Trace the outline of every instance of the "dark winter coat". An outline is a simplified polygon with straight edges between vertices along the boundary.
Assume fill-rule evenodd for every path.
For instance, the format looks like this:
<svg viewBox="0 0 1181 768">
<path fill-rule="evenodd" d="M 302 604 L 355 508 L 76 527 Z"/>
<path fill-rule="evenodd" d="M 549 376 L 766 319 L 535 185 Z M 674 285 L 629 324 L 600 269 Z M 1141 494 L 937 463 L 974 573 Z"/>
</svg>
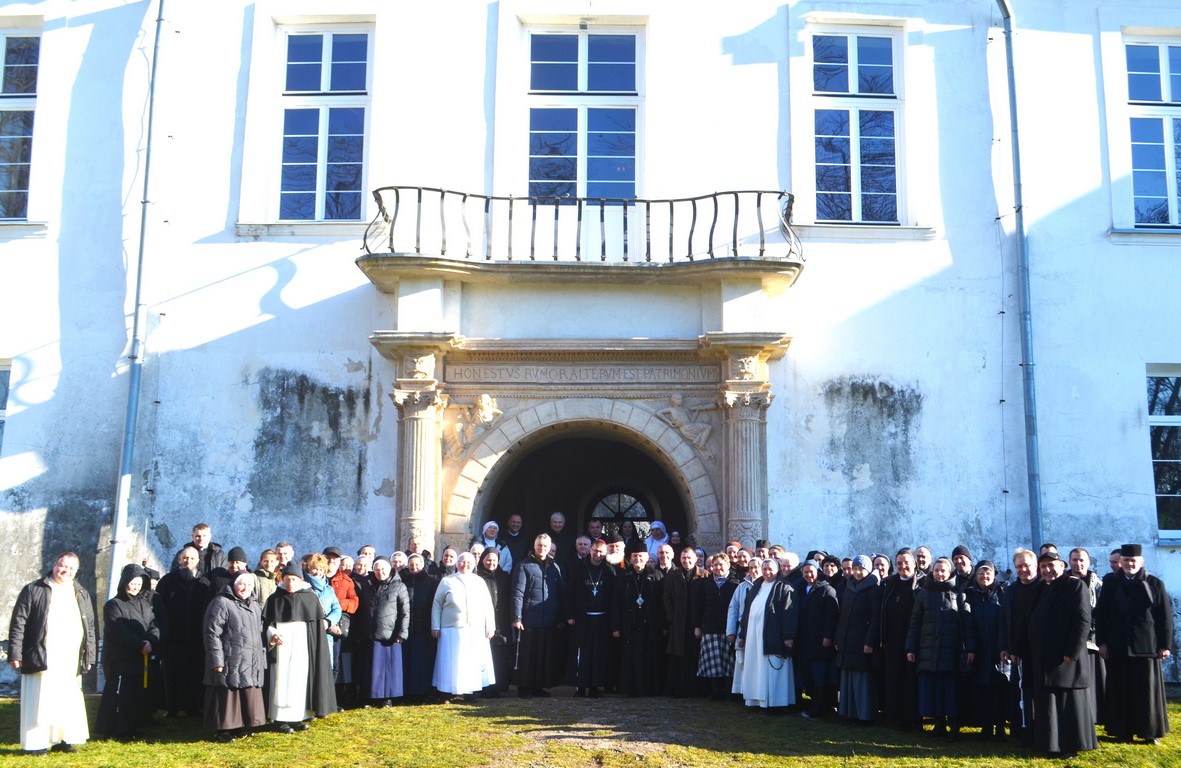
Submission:
<svg viewBox="0 0 1181 768">
<path fill-rule="evenodd" d="M 48 575 L 43 578 L 25 585 L 18 597 L 11 616 L 9 632 L 9 660 L 21 662 L 20 674 L 34 674 L 47 670 L 46 643 L 46 633 L 52 577 Z M 80 674 L 90 669 L 97 661 L 94 608 L 89 594 L 76 580 L 73 584 L 74 593 L 82 619 L 84 637 L 79 649 L 78 670 Z"/>
<path fill-rule="evenodd" d="M 435 593 L 439 582 L 424 570 L 412 575 L 404 569 L 399 575 L 408 593 L 409 607 L 409 634 L 418 635 L 430 635 L 431 627 L 431 612 Z"/>
<path fill-rule="evenodd" d="M 696 580 L 693 584 L 693 589 L 690 595 L 693 625 L 701 630 L 702 635 L 722 635 L 726 633 L 727 616 L 730 602 L 740 582 L 733 578 L 728 578 L 719 586 L 711 574 L 708 578 Z"/>
<path fill-rule="evenodd" d="M 1107 645 L 1109 654 L 1116 656 L 1141 657 L 1156 657 L 1160 649 L 1172 649 L 1173 621 L 1171 600 L 1162 581 L 1142 568 L 1135 576 L 1129 579 L 1121 572 L 1109 574 L 1103 580 L 1096 607 L 1096 640 L 1099 645 Z"/>
<path fill-rule="evenodd" d="M 116 596 L 105 604 L 103 610 L 104 624 L 102 658 L 104 674 L 109 678 L 124 675 L 142 674 L 144 666 L 143 642 L 148 642 L 154 649 L 160 642 L 160 635 L 148 594 L 146 572 L 137 564 L 128 564 L 122 571 Z M 137 595 L 132 596 L 127 593 L 128 584 L 134 580 L 140 580 L 143 586 Z"/>
<path fill-rule="evenodd" d="M 397 639 L 405 640 L 409 633 L 409 614 L 410 610 L 408 590 L 398 575 L 392 573 L 387 581 L 382 582 L 373 577 L 370 581 L 370 586 L 361 594 L 359 611 L 365 615 L 364 625 L 366 630 L 364 639 L 388 644 Z"/>
<path fill-rule="evenodd" d="M 1034 685 L 1051 688 L 1082 689 L 1090 686 L 1092 665 L 1088 656 L 1086 645 L 1091 623 L 1090 595 L 1088 587 L 1079 580 L 1062 575 L 1042 589 L 1032 615 L 1029 629 L 1030 655 Z"/>
<path fill-rule="evenodd" d="M 556 626 L 564 617 L 563 609 L 564 585 L 562 569 L 550 556 L 543 561 L 539 560 L 534 552 L 530 552 L 522 562 L 514 567 L 512 586 L 511 614 L 514 622 L 521 621 L 525 628 L 544 628 Z"/>
<path fill-rule="evenodd" d="M 589 557 L 572 565 L 567 582 L 566 614 L 568 618 L 573 619 L 577 622 L 585 619 L 588 613 L 600 613 L 609 614 L 611 610 L 613 591 L 619 571 L 604 560 L 597 566 L 592 565 Z"/>
<path fill-rule="evenodd" d="M 988 590 L 981 589 L 977 584 L 970 585 L 964 592 L 970 612 L 970 617 L 976 637 L 975 660 L 972 669 L 973 681 L 976 685 L 985 686 L 997 683 L 999 674 L 996 670 L 996 665 L 999 661 L 999 655 L 1004 646 L 1002 614 L 1005 597 L 1005 586 L 995 581 Z"/>
<path fill-rule="evenodd" d="M 917 572 L 911 579 L 903 580 L 896 572 L 883 581 L 882 592 L 880 628 L 881 646 L 886 651 L 900 651 L 904 649 L 912 615 L 915 594 L 921 587 L 924 576 Z"/>
<path fill-rule="evenodd" d="M 851 578 L 846 581 L 844 596 L 840 603 L 840 614 L 834 641 L 837 647 L 836 664 L 840 669 L 855 671 L 872 671 L 880 630 L 880 606 L 881 596 L 880 575 L 871 571 L 861 582 Z M 875 653 L 864 653 L 864 646 L 875 648 Z"/>
<path fill-rule="evenodd" d="M 165 654 L 171 649 L 180 647 L 201 648 L 204 628 L 204 612 L 206 607 L 209 584 L 207 579 L 202 576 L 193 577 L 189 572 L 183 569 L 176 569 L 165 575 L 158 584 L 157 590 L 165 608 L 168 631 L 164 638 Z"/>
<path fill-rule="evenodd" d="M 956 592 L 953 581 L 938 582 L 933 578 L 927 578 L 916 594 L 906 646 L 907 653 L 915 653 L 918 673 L 956 673 L 960 671 L 964 653 L 976 651 L 976 636 L 969 606 L 963 593 Z"/>
<path fill-rule="evenodd" d="M 811 586 L 810 592 L 807 585 L 796 595 L 800 606 L 799 636 L 796 645 L 796 657 L 802 662 L 822 661 L 835 658 L 836 652 L 833 641 L 836 636 L 840 612 L 835 589 L 826 581 L 819 579 Z M 824 647 L 824 639 L 831 641 L 828 646 Z"/>
<path fill-rule="evenodd" d="M 708 577 L 707 571 L 696 566 L 691 572 L 679 567 L 672 570 L 663 581 L 663 599 L 666 619 L 669 625 L 668 640 L 666 652 L 675 656 L 685 656 L 687 638 L 692 636 L 694 627 L 690 599 L 690 594 L 694 587 L 694 583 Z"/>
<path fill-rule="evenodd" d="M 206 576 L 215 570 L 221 568 L 228 568 L 228 558 L 221 545 L 217 543 L 210 543 L 205 549 L 198 551 L 197 573 L 202 576 Z M 191 546 L 195 548 L 195 544 L 187 544 L 174 555 L 172 567 L 176 568 L 179 563 L 179 557 L 183 549 Z"/>
<path fill-rule="evenodd" d="M 261 688 L 264 680 L 267 656 L 262 626 L 261 608 L 251 596 L 242 601 L 234 594 L 232 585 L 226 585 L 211 601 L 205 612 L 203 639 L 205 654 L 204 685 L 234 689 Z M 213 671 L 218 667 L 222 668 L 221 673 Z"/>
<path fill-rule="evenodd" d="M 793 655 L 795 649 L 789 650 L 785 641 L 795 642 L 799 631 L 799 608 L 794 590 L 786 581 L 775 581 L 770 584 L 761 579 L 753 583 L 746 596 L 742 623 L 741 638 L 745 644 L 748 634 L 751 609 L 756 596 L 769 587 L 772 591 L 765 608 L 762 635 L 764 655 L 784 657 Z"/>
<path fill-rule="evenodd" d="M 625 643 L 637 640 L 642 636 L 653 643 L 662 636 L 665 626 L 661 596 L 661 586 L 662 574 L 654 568 L 646 568 L 640 573 L 630 570 L 618 576 L 614 586 L 611 627 L 613 632 L 618 631 Z M 643 597 L 642 605 L 636 602 Z"/>
<path fill-rule="evenodd" d="M 498 567 L 494 572 L 483 568 L 477 568 L 475 572 L 484 582 L 488 588 L 490 598 L 494 611 L 497 636 L 505 639 L 509 638 L 511 625 L 509 593 L 511 589 L 511 583 L 509 574 Z M 500 640 L 496 642 L 504 642 Z"/>
<path fill-rule="evenodd" d="M 1010 655 L 1023 659 L 1028 653 L 1028 637 L 1029 621 L 1041 590 L 1045 585 L 1041 578 L 1036 578 L 1027 584 L 1017 580 L 1008 585 L 1002 607 L 1002 636 Z"/>
</svg>

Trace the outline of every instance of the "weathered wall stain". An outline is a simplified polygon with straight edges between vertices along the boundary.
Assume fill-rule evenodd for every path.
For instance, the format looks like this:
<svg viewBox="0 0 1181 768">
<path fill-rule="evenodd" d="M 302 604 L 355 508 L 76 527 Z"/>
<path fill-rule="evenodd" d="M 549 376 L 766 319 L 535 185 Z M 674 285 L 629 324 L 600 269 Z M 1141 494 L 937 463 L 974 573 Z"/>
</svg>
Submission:
<svg viewBox="0 0 1181 768">
<path fill-rule="evenodd" d="M 871 376 L 838 377 L 825 383 L 822 390 L 831 429 L 823 462 L 843 476 L 847 484 L 846 511 L 852 546 L 857 551 L 876 551 L 882 544 L 905 541 L 909 528 L 906 504 L 907 486 L 914 476 L 914 444 L 922 411 L 923 397 L 915 385 L 901 385 Z"/>
<path fill-rule="evenodd" d="M 255 511 L 279 511 L 315 508 L 350 508 L 359 511 L 364 507 L 367 492 L 363 485 L 367 454 L 367 443 L 371 438 L 368 427 L 372 403 L 371 390 L 328 386 L 315 381 L 302 372 L 266 368 L 256 378 L 256 395 L 262 415 L 253 445 L 253 468 L 248 487 Z"/>
</svg>

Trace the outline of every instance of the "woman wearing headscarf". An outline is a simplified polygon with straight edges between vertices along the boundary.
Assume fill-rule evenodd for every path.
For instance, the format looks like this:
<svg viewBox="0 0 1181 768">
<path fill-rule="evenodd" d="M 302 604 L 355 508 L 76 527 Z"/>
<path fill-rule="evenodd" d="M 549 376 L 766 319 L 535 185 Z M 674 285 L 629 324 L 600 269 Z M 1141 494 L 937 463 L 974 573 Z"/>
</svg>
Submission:
<svg viewBox="0 0 1181 768">
<path fill-rule="evenodd" d="M 839 678 L 836 671 L 834 642 L 839 616 L 839 605 L 835 591 L 824 579 L 820 564 L 815 560 L 806 560 L 799 567 L 805 585 L 797 597 L 800 604 L 800 631 L 795 650 L 803 685 L 810 693 L 812 707 L 801 715 L 808 718 L 832 715 L 835 711 Z"/>
<path fill-rule="evenodd" d="M 408 633 L 402 645 L 403 673 L 403 685 L 406 702 L 422 702 L 431 691 L 431 683 L 435 665 L 437 640 L 431 634 L 431 615 L 435 593 L 438 585 L 437 580 L 426 571 L 424 558 L 417 552 L 408 556 L 406 569 L 400 576 L 407 591 L 409 611 Z"/>
<path fill-rule="evenodd" d="M 154 648 L 159 645 L 159 631 L 148 595 L 148 578 L 143 568 L 135 564 L 128 564 L 122 570 L 116 596 L 105 604 L 103 610 L 104 625 L 102 659 L 105 682 L 95 730 L 122 740 L 136 738 L 136 728 L 151 720 L 152 709 L 148 688 L 148 659 Z"/>
<path fill-rule="evenodd" d="M 487 686 L 481 694 L 486 698 L 498 698 L 500 690 L 506 689 L 511 675 L 511 658 L 508 640 L 511 628 L 509 591 L 511 586 L 508 573 L 500 567 L 500 550 L 495 546 L 484 549 L 481 554 L 475 574 L 483 580 L 488 589 L 494 612 L 496 631 L 491 640 L 491 646 L 496 682 Z"/>
<path fill-rule="evenodd" d="M 960 723 L 958 692 L 958 678 L 962 662 L 971 665 L 975 660 L 976 638 L 969 607 L 963 594 L 955 590 L 955 583 L 952 579 L 953 565 L 949 559 L 941 557 L 933 563 L 930 576 L 923 580 L 921 589 L 916 595 L 907 642 L 908 660 L 917 664 L 919 683 L 919 715 L 935 719 L 932 735 L 938 736 L 949 735 L 953 739 L 958 738 Z"/>
<path fill-rule="evenodd" d="M 999 671 L 1000 653 L 1004 646 L 1001 616 L 1004 602 L 1004 585 L 996 579 L 996 566 L 989 560 L 982 560 L 975 565 L 973 582 L 964 592 L 976 638 L 976 651 L 971 673 L 971 688 L 970 697 L 973 723 L 982 727 L 982 737 L 1003 736 L 1006 717 L 1005 705 L 1009 679 Z"/>
<path fill-rule="evenodd" d="M 327 623 L 321 603 L 304 579 L 299 562 L 291 561 L 283 569 L 283 582 L 264 606 L 263 621 L 270 652 L 267 672 L 268 718 L 275 721 L 278 732 L 289 733 L 309 728 L 305 720 L 312 716 L 323 717 L 337 710 L 326 631 Z"/>
<path fill-rule="evenodd" d="M 882 585 L 880 632 L 883 680 L 882 709 L 887 721 L 893 726 L 902 730 L 912 730 L 921 723 L 918 713 L 918 683 L 915 665 L 907 660 L 906 642 L 909 630 L 915 595 L 924 577 L 918 570 L 914 552 L 909 548 L 903 548 L 895 554 L 895 572 Z"/>
<path fill-rule="evenodd" d="M 746 706 L 763 708 L 770 715 L 772 710 L 792 706 L 796 700 L 793 666 L 791 656 L 798 631 L 798 608 L 792 587 L 788 583 L 777 578 L 780 567 L 778 560 L 770 557 L 762 562 L 762 579 L 752 585 L 746 597 L 741 632 L 737 642 L 745 654 L 741 686 Z"/>
<path fill-rule="evenodd" d="M 513 556 L 507 544 L 499 539 L 499 526 L 496 521 L 490 520 L 483 524 L 481 533 L 473 539 L 473 544 L 478 543 L 482 544 L 484 549 L 493 548 L 498 551 L 498 565 L 500 570 L 506 573 L 511 573 L 514 561 Z"/>
<path fill-rule="evenodd" d="M 874 659 L 880 634 L 880 610 L 881 590 L 879 576 L 873 569 L 870 557 L 859 554 L 853 561 L 851 577 L 846 583 L 844 595 L 840 603 L 840 614 L 835 641 L 837 651 L 836 664 L 840 672 L 839 712 L 851 724 L 865 724 L 873 721 L 877 710 L 877 703 L 873 690 Z"/>
<path fill-rule="evenodd" d="M 203 629 L 205 701 L 204 716 L 205 726 L 216 732 L 218 741 L 229 742 L 266 723 L 266 707 L 262 690 L 266 665 L 266 652 L 263 642 L 261 609 L 253 597 L 256 580 L 253 573 L 240 572 L 214 596 L 205 612 Z"/>
<path fill-rule="evenodd" d="M 456 573 L 441 579 L 433 601 L 431 617 L 432 636 L 439 640 L 433 683 L 440 692 L 471 699 L 479 691 L 496 681 L 489 641 L 496 633 L 495 616 L 488 590 L 482 579 L 474 574 L 475 556 L 465 552 L 456 559 Z"/>
<path fill-rule="evenodd" d="M 362 683 L 362 695 L 377 705 L 392 706 L 394 699 L 400 699 L 404 694 L 403 643 L 409 634 L 409 615 L 410 611 L 408 590 L 388 559 L 379 556 L 374 562 L 368 585 L 360 594 L 360 611 L 364 616 L 365 637 L 360 641 L 365 643 L 369 675 Z"/>
</svg>

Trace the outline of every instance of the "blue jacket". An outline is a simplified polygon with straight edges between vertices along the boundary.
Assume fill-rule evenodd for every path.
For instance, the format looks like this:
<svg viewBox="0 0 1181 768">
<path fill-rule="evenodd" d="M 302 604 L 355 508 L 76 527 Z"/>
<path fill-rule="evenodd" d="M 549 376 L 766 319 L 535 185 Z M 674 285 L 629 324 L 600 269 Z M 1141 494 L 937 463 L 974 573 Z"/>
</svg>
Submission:
<svg viewBox="0 0 1181 768">
<path fill-rule="evenodd" d="M 547 557 L 543 563 L 533 553 L 529 553 L 527 557 L 515 566 L 512 579 L 512 600 L 511 615 L 513 623 L 519 621 L 527 628 L 555 627 L 564 617 L 562 600 L 564 589 L 563 575 L 560 568 L 552 558 Z"/>
</svg>

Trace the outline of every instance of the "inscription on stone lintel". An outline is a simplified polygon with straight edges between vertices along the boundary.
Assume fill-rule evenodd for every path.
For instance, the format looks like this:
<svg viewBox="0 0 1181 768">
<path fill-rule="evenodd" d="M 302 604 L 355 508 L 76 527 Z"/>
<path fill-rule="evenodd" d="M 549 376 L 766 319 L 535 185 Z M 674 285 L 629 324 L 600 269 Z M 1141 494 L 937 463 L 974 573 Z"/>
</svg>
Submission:
<svg viewBox="0 0 1181 768">
<path fill-rule="evenodd" d="M 540 364 L 500 365 L 475 364 L 445 364 L 444 380 L 449 383 L 565 384 L 606 384 L 721 383 L 720 372 L 718 365 L 651 364 L 595 364 L 585 365 Z"/>
</svg>

